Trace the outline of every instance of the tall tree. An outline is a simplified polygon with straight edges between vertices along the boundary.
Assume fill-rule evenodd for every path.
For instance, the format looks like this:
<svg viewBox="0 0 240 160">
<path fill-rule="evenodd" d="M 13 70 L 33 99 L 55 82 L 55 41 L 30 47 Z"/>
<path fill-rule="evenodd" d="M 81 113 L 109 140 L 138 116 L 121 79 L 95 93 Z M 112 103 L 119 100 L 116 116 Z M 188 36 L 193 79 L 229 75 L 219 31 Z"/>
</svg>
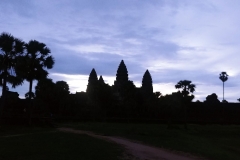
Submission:
<svg viewBox="0 0 240 160">
<path fill-rule="evenodd" d="M 31 119 L 33 108 L 31 99 L 33 98 L 34 93 L 32 92 L 33 82 L 34 80 L 38 80 L 43 79 L 47 77 L 48 73 L 46 69 L 50 69 L 52 68 L 54 64 L 54 60 L 52 56 L 49 54 L 51 53 L 49 48 L 43 43 L 41 43 L 35 40 L 30 40 L 25 46 L 26 52 L 24 56 L 19 57 L 18 70 L 19 74 L 21 74 L 29 83 L 29 92 L 25 95 L 28 97 L 29 101 L 29 107 L 28 111 L 29 115 L 29 123 L 31 126 Z"/>
<path fill-rule="evenodd" d="M 194 83 L 193 85 L 192 82 L 188 80 L 182 80 L 184 81 L 179 81 L 175 86 L 176 89 L 180 89 L 182 94 L 184 98 L 188 98 L 186 97 L 190 95 L 189 94 L 194 92 L 196 87 Z"/>
<path fill-rule="evenodd" d="M 21 78 L 16 72 L 15 73 L 17 60 L 19 55 L 23 54 L 24 46 L 24 42 L 12 36 L 11 34 L 7 33 L 2 33 L 0 36 L 0 79 L 1 79 L 0 83 L 2 86 L 2 107 L 0 108 L 3 108 L 6 95 L 7 83 L 10 83 L 14 89 L 17 86 L 22 84 L 23 82 L 23 78 Z"/>
<path fill-rule="evenodd" d="M 43 43 L 41 43 L 35 40 L 31 40 L 25 45 L 27 54 L 23 57 L 24 59 L 23 70 L 25 79 L 29 82 L 29 99 L 33 98 L 32 97 L 32 89 L 33 81 L 35 80 L 39 80 L 47 77 L 48 73 L 45 69 L 50 69 L 52 68 L 54 64 L 54 60 L 52 56 L 49 54 L 51 53 L 49 48 Z"/>
<path fill-rule="evenodd" d="M 179 89 L 182 94 L 183 98 L 184 110 L 185 123 L 184 125 L 186 130 L 187 128 L 187 113 L 186 106 L 188 102 L 191 102 L 194 97 L 194 95 L 192 94 L 195 90 L 196 87 L 194 83 L 193 85 L 192 82 L 188 80 L 182 80 L 184 81 L 179 81 L 175 86 L 176 89 Z M 191 95 L 188 94 L 192 93 L 191 94 Z"/>
<path fill-rule="evenodd" d="M 224 100 L 224 82 L 228 80 L 228 76 L 226 72 L 221 72 L 219 78 L 223 83 L 223 102 Z"/>
</svg>

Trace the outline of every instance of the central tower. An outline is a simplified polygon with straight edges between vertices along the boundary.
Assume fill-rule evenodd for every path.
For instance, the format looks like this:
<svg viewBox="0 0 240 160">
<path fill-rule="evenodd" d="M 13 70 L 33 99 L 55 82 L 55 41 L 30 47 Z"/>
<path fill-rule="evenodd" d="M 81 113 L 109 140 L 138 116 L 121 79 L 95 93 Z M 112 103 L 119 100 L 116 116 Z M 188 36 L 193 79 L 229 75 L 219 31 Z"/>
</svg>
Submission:
<svg viewBox="0 0 240 160">
<path fill-rule="evenodd" d="M 128 72 L 126 66 L 127 65 L 125 65 L 123 60 L 121 60 L 120 64 L 117 71 L 116 77 L 116 81 L 114 81 L 114 85 L 116 86 L 120 86 L 128 82 Z"/>
</svg>

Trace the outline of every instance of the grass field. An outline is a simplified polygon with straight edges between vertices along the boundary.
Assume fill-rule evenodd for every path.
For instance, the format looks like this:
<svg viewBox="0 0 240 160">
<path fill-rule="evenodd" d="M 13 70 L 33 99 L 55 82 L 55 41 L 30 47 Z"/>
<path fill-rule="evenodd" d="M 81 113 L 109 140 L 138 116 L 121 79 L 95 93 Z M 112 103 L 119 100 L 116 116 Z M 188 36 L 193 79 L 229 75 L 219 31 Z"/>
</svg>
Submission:
<svg viewBox="0 0 240 160">
<path fill-rule="evenodd" d="M 178 126 L 174 129 L 167 129 L 167 125 L 149 124 L 130 124 L 108 123 L 73 123 L 71 124 L 62 124 L 62 126 L 68 127 L 72 127 L 76 129 L 87 130 L 95 132 L 101 134 L 106 135 L 119 136 L 140 141 L 147 144 L 168 149 L 177 151 L 181 151 L 204 157 L 211 159 L 221 160 L 232 159 L 240 159 L 240 126 L 232 125 L 234 126 L 211 125 L 207 125 L 203 126 L 199 125 L 189 125 L 189 130 L 184 130 L 182 126 Z"/>
<path fill-rule="evenodd" d="M 72 160 L 78 159 L 91 160 L 95 160 L 99 159 L 110 160 L 117 159 L 123 156 L 123 149 L 115 144 L 98 139 L 93 138 L 85 135 L 74 134 L 70 133 L 64 133 L 57 131 L 53 129 L 45 128 L 31 128 L 19 127 L 15 128 L 9 127 L 0 130 L 0 159 L 3 160 L 65 160 L 67 159 Z M 12 136 L 14 135 L 20 135 L 18 136 Z"/>
</svg>

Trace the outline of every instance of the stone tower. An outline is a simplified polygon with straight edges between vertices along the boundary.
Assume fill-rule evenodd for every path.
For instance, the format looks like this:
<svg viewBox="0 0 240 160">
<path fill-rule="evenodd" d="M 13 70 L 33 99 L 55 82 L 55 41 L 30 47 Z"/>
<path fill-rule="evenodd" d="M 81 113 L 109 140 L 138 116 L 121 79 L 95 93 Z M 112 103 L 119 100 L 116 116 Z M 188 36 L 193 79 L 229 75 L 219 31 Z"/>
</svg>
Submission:
<svg viewBox="0 0 240 160">
<path fill-rule="evenodd" d="M 128 82 L 128 72 L 125 64 L 124 63 L 123 59 L 120 63 L 120 64 L 117 71 L 116 77 L 116 81 L 114 83 L 115 86 L 120 86 Z"/>
<path fill-rule="evenodd" d="M 104 80 L 103 79 L 102 75 L 101 75 L 98 81 L 100 85 L 101 84 L 105 84 Z"/>
<path fill-rule="evenodd" d="M 148 70 L 147 69 L 143 76 L 142 82 L 142 86 L 141 90 L 142 88 L 142 93 L 147 96 L 152 94 L 153 92 L 152 79 L 150 74 Z"/>
<path fill-rule="evenodd" d="M 93 88 L 94 90 L 95 85 L 96 86 L 98 82 L 97 74 L 94 68 L 93 68 L 89 76 L 87 88 L 87 92 L 90 92 Z"/>
</svg>

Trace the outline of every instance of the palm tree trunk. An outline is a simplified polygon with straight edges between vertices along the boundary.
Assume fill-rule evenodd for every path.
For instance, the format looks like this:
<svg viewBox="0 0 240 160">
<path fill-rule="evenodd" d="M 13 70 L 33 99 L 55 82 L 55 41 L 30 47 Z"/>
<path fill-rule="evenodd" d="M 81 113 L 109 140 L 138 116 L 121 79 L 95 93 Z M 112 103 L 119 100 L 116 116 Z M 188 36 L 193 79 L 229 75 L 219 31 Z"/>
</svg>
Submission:
<svg viewBox="0 0 240 160">
<path fill-rule="evenodd" d="M 0 117 L 4 116 L 3 115 L 3 110 L 5 106 L 6 96 L 6 91 L 7 79 L 6 81 L 7 77 L 7 69 L 4 69 L 3 75 L 3 79 L 2 94 L 1 100 L 0 113 Z"/>
<path fill-rule="evenodd" d="M 31 92 L 32 94 L 32 86 L 33 80 L 30 80 L 29 85 L 30 83 L 29 87 L 29 91 L 30 95 L 29 93 L 29 98 L 31 101 L 32 96 Z"/>
<path fill-rule="evenodd" d="M 223 83 L 223 103 L 224 101 L 222 108 L 222 124 L 224 124 L 224 108 L 225 104 L 224 99 L 224 81 Z"/>
<path fill-rule="evenodd" d="M 29 125 L 33 124 L 32 123 L 32 113 L 33 109 L 32 102 L 31 97 L 32 99 L 32 86 L 33 80 L 30 80 L 29 83 L 29 110 L 28 108 L 29 112 Z"/>
<path fill-rule="evenodd" d="M 223 83 L 223 102 L 224 100 L 224 81 Z"/>
</svg>

